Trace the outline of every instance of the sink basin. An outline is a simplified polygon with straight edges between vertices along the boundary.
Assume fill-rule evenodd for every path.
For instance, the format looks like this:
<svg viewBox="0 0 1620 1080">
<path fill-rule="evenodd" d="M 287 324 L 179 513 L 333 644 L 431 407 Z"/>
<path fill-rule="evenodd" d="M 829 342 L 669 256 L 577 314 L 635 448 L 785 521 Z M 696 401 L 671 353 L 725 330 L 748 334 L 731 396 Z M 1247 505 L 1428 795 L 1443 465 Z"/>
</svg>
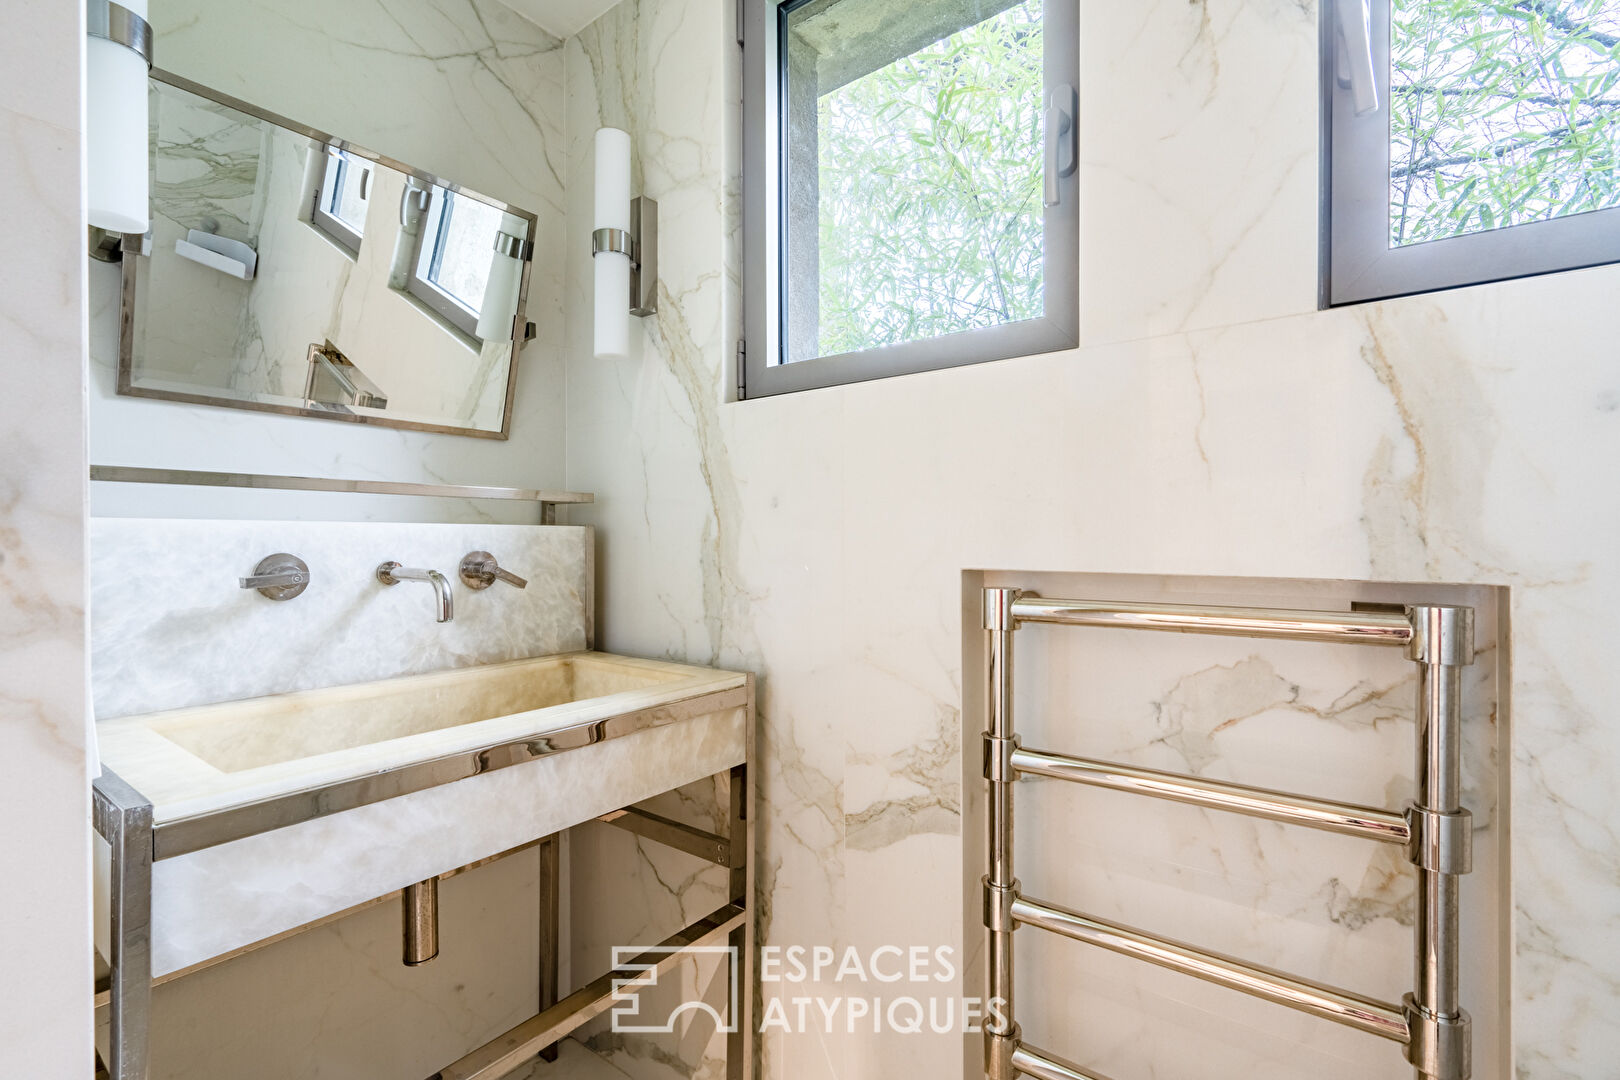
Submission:
<svg viewBox="0 0 1620 1080">
<path fill-rule="evenodd" d="M 740 685 L 744 676 L 703 668 L 589 651 L 490 664 L 105 720 L 96 724 L 102 761 L 154 803 L 154 822 L 172 821 L 383 772 L 400 767 L 522 740 Z"/>
<path fill-rule="evenodd" d="M 220 771 L 231 773 L 473 723 L 647 688 L 682 678 L 682 673 L 635 666 L 601 655 L 575 654 L 460 669 L 375 683 L 197 707 L 151 716 L 145 726 Z"/>
</svg>

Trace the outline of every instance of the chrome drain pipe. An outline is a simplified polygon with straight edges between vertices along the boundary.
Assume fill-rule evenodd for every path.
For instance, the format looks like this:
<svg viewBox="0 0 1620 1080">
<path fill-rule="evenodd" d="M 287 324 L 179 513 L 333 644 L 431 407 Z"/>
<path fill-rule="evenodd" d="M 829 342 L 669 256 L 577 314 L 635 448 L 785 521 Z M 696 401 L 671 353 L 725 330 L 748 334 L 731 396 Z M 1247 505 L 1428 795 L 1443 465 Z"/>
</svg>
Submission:
<svg viewBox="0 0 1620 1080">
<path fill-rule="evenodd" d="M 432 961 L 438 954 L 438 877 L 431 877 L 421 882 L 406 886 L 402 893 L 403 915 L 403 961 L 406 966 L 418 966 Z"/>
</svg>

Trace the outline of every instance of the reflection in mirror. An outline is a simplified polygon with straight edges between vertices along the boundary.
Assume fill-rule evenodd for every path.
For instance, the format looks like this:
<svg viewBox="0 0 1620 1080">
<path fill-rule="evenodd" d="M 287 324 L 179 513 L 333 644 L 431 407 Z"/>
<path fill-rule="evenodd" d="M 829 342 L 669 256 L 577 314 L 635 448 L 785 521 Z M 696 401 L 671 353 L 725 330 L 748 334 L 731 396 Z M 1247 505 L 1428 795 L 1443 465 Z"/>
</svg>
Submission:
<svg viewBox="0 0 1620 1080">
<path fill-rule="evenodd" d="M 156 70 L 152 82 L 153 229 L 140 254 L 125 255 L 119 393 L 497 438 L 508 434 L 517 353 L 522 343 L 534 215 Z"/>
</svg>

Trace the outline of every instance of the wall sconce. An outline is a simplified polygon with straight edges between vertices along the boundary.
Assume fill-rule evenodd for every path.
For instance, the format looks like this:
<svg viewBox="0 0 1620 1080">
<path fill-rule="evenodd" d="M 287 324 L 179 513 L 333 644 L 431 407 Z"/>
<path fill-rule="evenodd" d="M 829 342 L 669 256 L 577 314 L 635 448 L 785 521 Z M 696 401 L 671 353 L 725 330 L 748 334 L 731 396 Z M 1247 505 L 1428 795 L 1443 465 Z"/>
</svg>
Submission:
<svg viewBox="0 0 1620 1080">
<path fill-rule="evenodd" d="M 150 227 L 149 178 L 149 117 L 148 72 L 152 63 L 152 30 L 146 19 L 147 0 L 86 0 L 87 29 L 86 70 L 86 121 L 88 224 L 113 233 L 144 234 Z"/>
<path fill-rule="evenodd" d="M 601 128 L 595 134 L 595 200 L 592 250 L 594 265 L 594 355 L 599 359 L 625 359 L 628 355 L 629 315 L 643 316 L 656 313 L 656 256 L 657 202 L 645 197 L 630 198 L 630 135 L 616 128 Z"/>
<path fill-rule="evenodd" d="M 515 319 L 525 265 L 532 259 L 533 244 L 528 238 L 529 223 L 525 219 L 508 213 L 503 215 L 500 227 L 494 239 L 491 268 L 487 281 L 475 335 L 483 341 L 511 341 L 516 331 Z"/>
</svg>

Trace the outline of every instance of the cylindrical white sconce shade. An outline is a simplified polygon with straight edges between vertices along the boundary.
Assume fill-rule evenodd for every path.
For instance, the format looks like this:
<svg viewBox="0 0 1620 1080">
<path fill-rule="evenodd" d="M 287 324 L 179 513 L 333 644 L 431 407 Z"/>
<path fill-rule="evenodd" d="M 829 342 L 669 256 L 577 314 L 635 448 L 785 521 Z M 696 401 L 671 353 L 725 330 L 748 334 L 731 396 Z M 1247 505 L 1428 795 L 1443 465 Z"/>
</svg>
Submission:
<svg viewBox="0 0 1620 1080">
<path fill-rule="evenodd" d="M 510 341 L 514 333 L 514 322 L 525 260 L 519 253 L 499 248 L 494 252 L 476 328 L 476 336 L 483 341 L 496 342 Z M 526 219 L 506 212 L 502 217 L 497 242 L 504 236 L 522 241 L 527 237 L 529 224 Z M 517 246 L 508 241 L 503 246 L 508 249 Z"/>
<path fill-rule="evenodd" d="M 150 227 L 149 181 L 148 62 L 129 46 L 94 34 L 86 41 L 86 163 L 89 224 L 109 231 L 140 234 Z M 119 0 L 122 7 L 144 20 L 147 14 L 147 0 Z"/>
<path fill-rule="evenodd" d="M 631 261 L 628 255 L 613 250 L 594 253 L 594 353 L 598 359 L 625 359 L 629 351 L 629 308 Z M 628 232 L 630 225 L 630 163 L 631 141 L 628 132 L 613 128 L 601 128 L 595 134 L 595 170 L 594 229 L 613 229 Z"/>
</svg>

